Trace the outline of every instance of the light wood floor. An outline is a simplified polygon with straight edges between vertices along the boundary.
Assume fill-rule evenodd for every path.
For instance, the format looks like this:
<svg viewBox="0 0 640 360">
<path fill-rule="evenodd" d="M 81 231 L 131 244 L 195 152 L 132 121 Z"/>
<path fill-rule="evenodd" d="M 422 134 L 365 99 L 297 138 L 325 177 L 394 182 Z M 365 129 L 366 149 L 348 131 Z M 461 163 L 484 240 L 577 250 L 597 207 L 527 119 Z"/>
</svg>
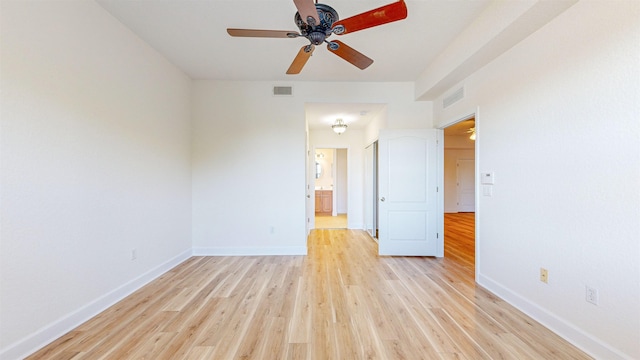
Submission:
<svg viewBox="0 0 640 360">
<path fill-rule="evenodd" d="M 449 242 L 446 258 L 377 257 L 377 244 L 362 231 L 346 230 L 314 230 L 309 237 L 309 256 L 229 257 L 193 257 L 138 291 L 38 352 L 28 359 L 418 359 L 589 359 L 586 355 L 531 319 L 475 284 L 469 268 L 468 256 L 457 252 L 465 247 Z"/>
<path fill-rule="evenodd" d="M 445 257 L 472 271 L 470 277 L 474 278 L 473 273 L 475 270 L 475 213 L 445 213 L 444 217 Z"/>
<path fill-rule="evenodd" d="M 337 216 L 325 215 L 315 215 L 315 229 L 347 229 L 347 214 L 338 214 Z"/>
</svg>

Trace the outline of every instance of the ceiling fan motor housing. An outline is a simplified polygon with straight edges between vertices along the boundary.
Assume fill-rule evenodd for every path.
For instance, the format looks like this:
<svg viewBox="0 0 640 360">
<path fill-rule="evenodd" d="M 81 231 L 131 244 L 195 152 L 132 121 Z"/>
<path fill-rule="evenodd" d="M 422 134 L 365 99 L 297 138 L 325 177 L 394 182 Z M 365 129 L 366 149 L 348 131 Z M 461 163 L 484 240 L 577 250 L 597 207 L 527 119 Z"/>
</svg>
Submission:
<svg viewBox="0 0 640 360">
<path fill-rule="evenodd" d="M 318 45 L 324 42 L 325 38 L 331 35 L 333 23 L 339 20 L 337 12 L 330 6 L 323 4 L 315 4 L 320 22 L 320 24 L 311 25 L 302 19 L 298 11 L 295 15 L 295 22 L 301 33 L 301 35 L 309 39 L 312 44 Z"/>
</svg>

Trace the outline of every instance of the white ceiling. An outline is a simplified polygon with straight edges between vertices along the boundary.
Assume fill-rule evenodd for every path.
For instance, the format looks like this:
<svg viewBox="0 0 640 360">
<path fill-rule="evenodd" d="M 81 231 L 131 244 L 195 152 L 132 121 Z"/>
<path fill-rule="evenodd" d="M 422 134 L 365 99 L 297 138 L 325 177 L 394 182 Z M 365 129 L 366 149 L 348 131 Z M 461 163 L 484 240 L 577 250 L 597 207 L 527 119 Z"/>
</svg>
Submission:
<svg viewBox="0 0 640 360">
<path fill-rule="evenodd" d="M 286 71 L 299 49 L 309 42 L 305 39 L 233 38 L 226 33 L 227 28 L 290 30 L 298 31 L 293 19 L 297 9 L 291 0 L 97 0 L 101 6 L 193 79 L 207 79 L 272 81 L 415 81 L 440 52 L 477 17 L 488 4 L 490 0 L 407 0 L 408 15 L 407 19 L 339 37 L 345 43 L 373 59 L 374 63 L 367 69 L 361 70 L 329 52 L 325 46 L 318 46 L 300 75 L 285 75 Z M 343 118 L 351 130 L 361 128 L 384 111 L 384 104 L 306 104 L 306 116 L 311 129 L 329 129 L 336 118 Z M 388 4 L 394 0 L 326 0 L 338 13 L 342 19 Z"/>
<path fill-rule="evenodd" d="M 285 75 L 286 71 L 299 49 L 309 42 L 305 39 L 233 38 L 227 34 L 226 28 L 243 28 L 299 31 L 293 22 L 296 9 L 292 0 L 98 0 L 99 4 L 193 79 L 329 81 L 414 81 L 434 58 L 488 5 L 489 0 L 407 0 L 408 19 L 340 36 L 340 40 L 373 59 L 374 63 L 368 69 L 360 70 L 331 53 L 323 46 L 318 47 L 300 75 Z M 338 13 L 342 19 L 394 2 L 392 0 L 326 0 Z M 330 39 L 339 37 L 334 34 Z"/>
<path fill-rule="evenodd" d="M 383 114 L 386 104 L 358 103 L 345 104 L 329 103 L 307 103 L 305 107 L 306 118 L 309 124 L 310 130 L 330 130 L 336 119 L 343 119 L 344 123 L 348 126 L 347 130 L 352 129 L 363 129 L 370 121 Z"/>
</svg>

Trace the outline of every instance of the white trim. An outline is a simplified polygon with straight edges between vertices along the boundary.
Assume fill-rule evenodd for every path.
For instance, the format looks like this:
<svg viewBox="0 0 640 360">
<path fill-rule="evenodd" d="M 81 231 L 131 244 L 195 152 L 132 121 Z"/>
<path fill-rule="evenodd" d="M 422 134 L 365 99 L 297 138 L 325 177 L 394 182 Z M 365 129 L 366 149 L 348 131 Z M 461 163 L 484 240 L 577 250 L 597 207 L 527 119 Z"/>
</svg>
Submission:
<svg viewBox="0 0 640 360">
<path fill-rule="evenodd" d="M 268 256 L 291 255 L 307 255 L 307 246 L 292 246 L 290 247 L 203 247 L 193 248 L 193 255 L 196 256 Z"/>
<path fill-rule="evenodd" d="M 480 161 L 482 160 L 480 149 L 480 145 L 482 140 L 480 125 L 480 107 L 477 105 L 474 115 L 474 126 L 476 134 L 476 140 L 474 140 L 474 151 L 475 167 L 474 171 L 475 193 L 475 224 L 474 233 L 475 267 L 474 271 L 475 275 L 475 282 L 480 283 L 479 279 L 482 260 L 480 249 L 481 242 L 482 242 L 480 234 L 481 234 L 480 228 L 481 212 L 480 195 L 481 187 L 478 180 L 479 178 Z"/>
<path fill-rule="evenodd" d="M 444 212 L 445 214 L 444 205 L 444 130 L 441 128 L 437 128 L 436 138 L 437 140 L 437 163 L 436 167 L 437 175 L 436 185 L 438 189 L 437 197 L 436 224 L 436 230 L 438 234 L 436 249 L 436 257 L 440 258 L 444 257 Z"/>
<path fill-rule="evenodd" d="M 0 352 L 0 359 L 21 359 L 33 353 L 67 333 L 111 306 L 118 302 L 186 260 L 192 256 L 192 251 L 189 249 L 181 253 L 173 258 L 115 289 L 107 293 L 77 310 L 55 321 L 32 334 L 22 339 L 7 347 Z"/>
<path fill-rule="evenodd" d="M 561 337 L 596 359 L 607 359 L 611 360 L 620 359 L 626 359 L 631 360 L 632 358 L 620 352 L 616 349 L 585 332 L 563 319 L 516 293 L 490 278 L 483 275 L 478 275 L 478 284 L 482 286 L 511 305 L 543 325 Z"/>
<path fill-rule="evenodd" d="M 444 213 L 446 212 L 444 208 L 444 154 L 445 150 L 444 145 L 444 129 L 457 123 L 474 118 L 475 124 L 477 134 L 480 109 L 478 105 L 474 112 L 457 117 L 436 127 L 441 133 L 437 141 L 441 142 L 441 147 L 438 148 L 438 185 L 440 190 L 438 196 L 438 217 L 439 234 L 442 234 L 441 240 L 436 257 L 444 257 Z M 479 220 L 478 222 L 479 210 L 478 183 L 476 180 L 478 172 L 479 154 L 479 140 L 474 141 L 474 160 L 475 166 L 474 170 L 475 204 L 475 230 L 474 234 L 475 254 L 475 281 L 478 282 L 479 266 L 480 262 L 479 241 Z M 471 150 L 466 148 L 464 150 Z"/>
</svg>

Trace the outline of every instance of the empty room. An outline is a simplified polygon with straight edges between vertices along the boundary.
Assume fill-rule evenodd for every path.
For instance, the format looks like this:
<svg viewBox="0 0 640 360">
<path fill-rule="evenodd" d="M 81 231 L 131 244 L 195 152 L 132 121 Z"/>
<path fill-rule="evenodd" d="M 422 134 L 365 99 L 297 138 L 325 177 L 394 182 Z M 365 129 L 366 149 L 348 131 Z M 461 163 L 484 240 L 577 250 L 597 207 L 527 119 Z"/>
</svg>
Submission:
<svg viewBox="0 0 640 360">
<path fill-rule="evenodd" d="M 0 0 L 0 359 L 640 359 L 640 2 L 621 0 L 410 0 L 332 1 L 295 0 Z M 444 195 L 456 190 L 455 166 L 464 166 L 465 201 L 450 200 Z M 327 225 L 316 224 L 319 212 Z"/>
</svg>

